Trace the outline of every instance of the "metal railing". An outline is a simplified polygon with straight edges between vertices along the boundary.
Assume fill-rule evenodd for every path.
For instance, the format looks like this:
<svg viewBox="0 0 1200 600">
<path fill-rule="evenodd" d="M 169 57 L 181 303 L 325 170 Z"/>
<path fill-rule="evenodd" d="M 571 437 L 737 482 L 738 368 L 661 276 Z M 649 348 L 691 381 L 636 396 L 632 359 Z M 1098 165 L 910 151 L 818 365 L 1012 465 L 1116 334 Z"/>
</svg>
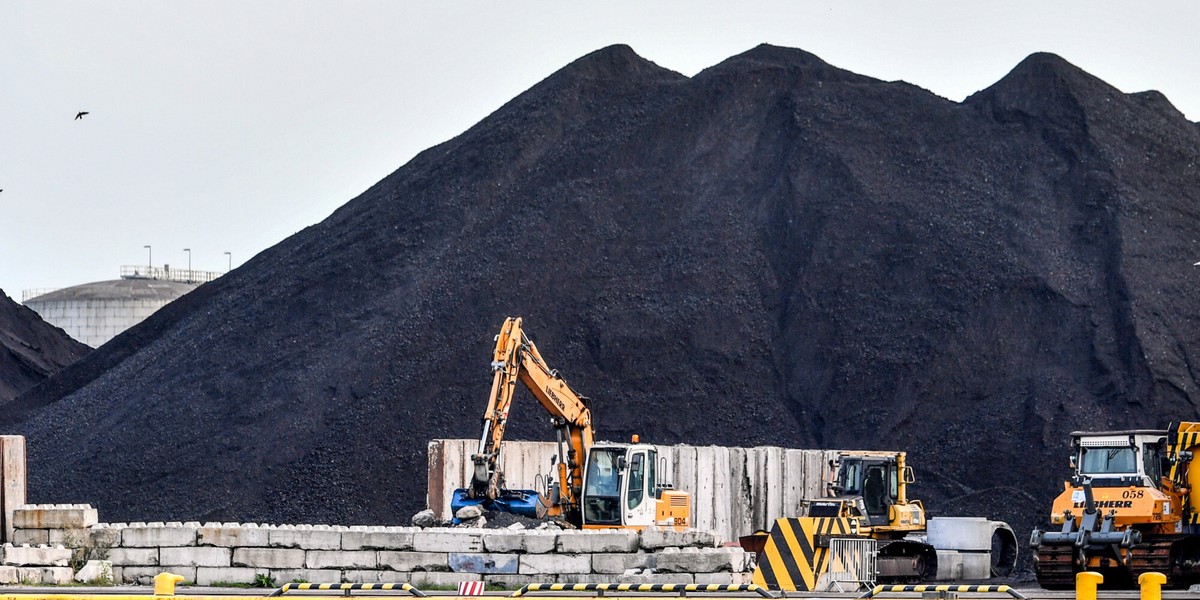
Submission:
<svg viewBox="0 0 1200 600">
<path fill-rule="evenodd" d="M 39 288 L 35 289 L 27 289 L 22 291 L 22 304 L 33 298 L 56 291 L 63 288 Z"/>
<path fill-rule="evenodd" d="M 828 561 L 828 580 L 831 585 L 836 587 L 838 592 L 856 591 L 862 587 L 869 589 L 874 588 L 878 573 L 877 565 L 878 543 L 875 539 L 841 538 L 830 539 L 830 553 Z M 854 584 L 848 591 L 846 584 Z"/>
<path fill-rule="evenodd" d="M 216 279 L 225 274 L 224 272 L 219 272 L 184 269 L 173 269 L 166 265 L 161 268 L 149 265 L 127 265 L 121 267 L 120 276 L 124 279 L 147 279 L 162 280 L 189 283 L 205 283 Z"/>
</svg>

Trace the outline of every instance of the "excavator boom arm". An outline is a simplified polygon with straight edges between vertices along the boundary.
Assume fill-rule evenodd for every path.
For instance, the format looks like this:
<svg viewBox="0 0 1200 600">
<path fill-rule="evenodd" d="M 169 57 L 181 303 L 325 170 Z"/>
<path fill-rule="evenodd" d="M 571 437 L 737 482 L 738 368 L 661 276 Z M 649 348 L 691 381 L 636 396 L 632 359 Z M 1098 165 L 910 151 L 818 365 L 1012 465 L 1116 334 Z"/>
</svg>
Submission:
<svg viewBox="0 0 1200 600">
<path fill-rule="evenodd" d="M 549 367 L 532 341 L 524 335 L 521 318 L 509 317 L 497 337 L 492 363 L 493 381 L 488 403 L 483 418 L 484 424 L 478 453 L 472 456 L 475 466 L 471 490 L 472 497 L 494 499 L 503 491 L 503 474 L 499 466 L 500 453 L 517 382 L 521 382 L 550 414 L 555 427 L 560 430 L 560 442 L 570 445 L 565 456 L 560 457 L 566 468 L 559 476 L 560 504 L 569 507 L 578 505 L 587 449 L 591 447 L 594 437 L 590 410 L 586 399 L 577 393 Z"/>
</svg>

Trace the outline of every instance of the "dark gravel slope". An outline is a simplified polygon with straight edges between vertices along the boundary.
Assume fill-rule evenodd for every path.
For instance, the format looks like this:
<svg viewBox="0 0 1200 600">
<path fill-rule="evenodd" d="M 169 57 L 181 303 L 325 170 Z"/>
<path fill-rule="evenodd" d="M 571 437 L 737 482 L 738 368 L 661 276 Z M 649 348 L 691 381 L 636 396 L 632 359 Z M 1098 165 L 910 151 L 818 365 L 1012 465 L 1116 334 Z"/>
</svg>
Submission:
<svg viewBox="0 0 1200 600">
<path fill-rule="evenodd" d="M 0 289 L 0 406 L 43 381 L 51 375 L 88 354 L 91 348 L 70 338 L 63 330 L 47 323 L 35 312 L 14 301 Z"/>
<path fill-rule="evenodd" d="M 1053 55 L 1032 55 L 997 84 L 957 104 L 905 83 L 879 81 L 837 69 L 799 50 L 761 46 L 689 78 L 664 70 L 619 46 L 598 51 L 562 69 L 460 136 L 426 151 L 327 218 L 169 306 L 2 412 L 30 437 L 32 500 L 95 503 L 106 520 L 205 519 L 356 523 L 401 522 L 423 505 L 425 442 L 434 437 L 475 437 L 488 386 L 491 340 L 506 315 L 521 315 L 546 356 L 576 388 L 593 397 L 601 437 L 619 438 L 635 432 L 658 442 L 908 449 L 921 481 L 916 493 L 939 513 L 1000 516 L 1024 531 L 1044 512 L 1066 468 L 1065 435 L 1077 428 L 1153 426 L 1196 416 L 1197 259 L 1200 131 L 1156 92 L 1125 95 Z M 516 437 L 549 436 L 532 400 L 514 412 Z"/>
</svg>

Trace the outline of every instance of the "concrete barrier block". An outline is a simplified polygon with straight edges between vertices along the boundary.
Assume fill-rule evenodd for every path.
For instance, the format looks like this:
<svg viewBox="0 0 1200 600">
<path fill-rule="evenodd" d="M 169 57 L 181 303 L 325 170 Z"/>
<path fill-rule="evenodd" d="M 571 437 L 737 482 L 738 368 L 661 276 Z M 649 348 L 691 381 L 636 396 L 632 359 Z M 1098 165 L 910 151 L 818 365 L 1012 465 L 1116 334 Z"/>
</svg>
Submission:
<svg viewBox="0 0 1200 600">
<path fill-rule="evenodd" d="M 482 540 L 484 535 L 480 531 L 460 530 L 423 530 L 414 533 L 412 550 L 422 552 L 482 552 L 484 548 Z"/>
<path fill-rule="evenodd" d="M 687 548 L 680 552 L 661 553 L 657 555 L 655 571 L 667 573 L 702 573 L 725 572 L 742 572 L 746 570 L 748 554 L 742 549 L 737 547 L 724 547 L 703 549 Z"/>
<path fill-rule="evenodd" d="M 418 571 L 450 571 L 448 553 L 426 552 L 378 551 L 377 556 L 379 568 L 405 572 Z"/>
<path fill-rule="evenodd" d="M 983 580 L 990 579 L 991 575 L 991 559 L 990 552 L 961 552 L 960 555 L 962 563 L 962 579 L 967 580 Z"/>
<path fill-rule="evenodd" d="M 196 545 L 198 527 L 179 525 L 168 525 L 160 523 L 152 523 L 150 524 L 135 524 L 121 530 L 121 545 L 125 547 L 179 547 Z"/>
<path fill-rule="evenodd" d="M 692 574 L 686 573 L 655 573 L 651 574 L 643 574 L 621 575 L 617 576 L 617 583 L 656 584 L 689 584 L 695 582 Z"/>
<path fill-rule="evenodd" d="M 642 552 L 640 553 L 626 553 L 596 554 L 592 556 L 592 569 L 595 574 L 622 574 L 631 569 L 637 569 L 656 568 L 656 554 Z"/>
<path fill-rule="evenodd" d="M 710 585 L 744 585 L 752 583 L 753 572 L 740 572 L 736 573 L 728 572 L 718 572 L 714 573 L 697 573 L 693 574 L 695 584 Z"/>
<path fill-rule="evenodd" d="M 153 577 L 163 571 L 159 567 L 153 566 L 114 566 L 114 582 L 120 584 L 143 585 L 152 585 Z"/>
<path fill-rule="evenodd" d="M 96 583 L 102 585 L 111 584 L 114 582 L 113 573 L 113 567 L 111 562 L 106 560 L 88 560 L 78 572 L 74 573 L 74 581 L 82 583 Z"/>
<path fill-rule="evenodd" d="M 41 569 L 37 567 L 18 567 L 18 580 L 23 585 L 40 585 L 42 576 Z"/>
<path fill-rule="evenodd" d="M 19 568 L 15 566 L 3 565 L 0 568 L 0 585 L 11 584 L 20 584 Z"/>
<path fill-rule="evenodd" d="M 154 575 L 164 572 L 174 573 L 183 577 L 183 585 L 189 585 L 194 584 L 197 572 L 197 567 L 182 565 L 163 565 L 154 572 Z M 149 584 L 153 585 L 153 575 Z"/>
<path fill-rule="evenodd" d="M 271 577 L 280 585 L 293 582 L 318 583 L 341 583 L 341 577 L 342 571 L 334 569 L 317 570 L 311 569 L 271 569 L 269 572 Z"/>
<path fill-rule="evenodd" d="M 49 530 L 45 529 L 15 529 L 11 541 L 11 543 L 17 546 L 24 545 L 42 545 L 49 544 Z"/>
<path fill-rule="evenodd" d="M 578 573 L 592 573 L 591 562 L 592 556 L 588 554 L 569 555 L 565 554 L 528 554 L 520 556 L 518 574 L 555 574 Z"/>
<path fill-rule="evenodd" d="M 436 572 L 415 572 L 410 575 L 411 578 L 410 583 L 417 588 L 439 586 L 456 585 L 460 582 L 465 581 L 477 581 L 482 580 L 483 575 L 476 573 Z"/>
<path fill-rule="evenodd" d="M 517 590 L 526 585 L 530 584 L 557 583 L 555 576 L 539 575 L 501 574 L 483 574 L 483 579 L 488 586 L 501 587 L 506 590 L 513 591 Z"/>
<path fill-rule="evenodd" d="M 551 577 L 557 581 L 547 581 L 547 583 L 555 582 L 567 584 L 582 583 L 616 583 L 616 575 L 599 575 L 592 573 L 565 573 L 555 576 L 546 575 L 545 577 Z"/>
<path fill-rule="evenodd" d="M 121 545 L 121 529 L 105 524 L 99 524 L 92 527 L 89 532 L 90 541 L 93 546 L 99 548 L 113 548 Z"/>
<path fill-rule="evenodd" d="M 556 552 L 572 554 L 585 553 L 626 553 L 635 552 L 639 546 L 639 539 L 638 532 L 632 531 L 610 530 L 612 531 L 582 531 L 562 532 L 557 537 Z"/>
<path fill-rule="evenodd" d="M 409 528 L 387 527 L 389 528 L 373 528 L 379 530 L 358 530 L 354 528 L 342 533 L 342 550 L 389 550 L 398 551 L 413 550 L 414 533 L 421 530 L 414 528 Z"/>
<path fill-rule="evenodd" d="M 498 574 L 518 574 L 518 561 L 519 555 L 513 554 L 485 553 L 449 553 L 448 558 L 450 569 L 455 572 Z"/>
<path fill-rule="evenodd" d="M 159 548 L 113 548 L 108 551 L 108 559 L 115 566 L 155 566 L 159 565 Z"/>
<path fill-rule="evenodd" d="M 67 585 L 71 584 L 73 580 L 74 572 L 70 567 L 61 566 L 59 567 L 38 567 L 40 574 L 40 583 L 43 585 Z"/>
<path fill-rule="evenodd" d="M 963 565 L 961 555 L 958 551 L 952 550 L 937 550 L 938 565 L 937 566 L 937 578 L 941 581 L 955 581 L 964 579 L 963 574 Z"/>
<path fill-rule="evenodd" d="M 929 543 L 939 550 L 957 550 L 990 551 L 994 527 L 992 522 L 982 517 L 936 517 L 928 520 L 927 527 L 927 538 Z"/>
<path fill-rule="evenodd" d="M 267 569 L 244 567 L 216 567 L 198 566 L 196 572 L 196 585 L 205 586 L 212 586 L 216 584 L 254 584 L 259 575 L 270 575 Z"/>
<path fill-rule="evenodd" d="M 179 565 L 195 567 L 231 567 L 232 549 L 220 547 L 194 547 L 164 547 L 159 550 L 159 564 L 166 565 Z"/>
<path fill-rule="evenodd" d="M 555 552 L 557 544 L 557 539 L 560 532 L 539 530 L 493 530 L 482 533 L 482 541 L 486 552 L 539 554 Z"/>
<path fill-rule="evenodd" d="M 406 572 L 392 571 L 372 569 L 372 570 L 344 570 L 342 577 L 345 582 L 354 583 L 408 583 L 410 578 L 410 573 Z"/>
<path fill-rule="evenodd" d="M 277 548 L 297 548 L 307 550 L 341 550 L 341 532 L 333 529 L 319 529 L 294 527 L 289 526 L 269 530 L 269 546 Z"/>
<path fill-rule="evenodd" d="M 86 529 L 98 523 L 98 511 L 87 504 L 62 504 L 58 505 L 40 504 L 36 505 L 26 504 L 14 510 L 13 515 L 13 526 L 18 529 Z"/>
<path fill-rule="evenodd" d="M 378 568 L 377 552 L 368 550 L 344 551 L 314 550 L 308 550 L 305 556 L 305 566 L 310 569 L 356 569 L 361 570 Z"/>
<path fill-rule="evenodd" d="M 692 529 L 681 531 L 671 529 L 648 528 L 641 531 L 640 542 L 642 548 L 648 550 L 654 550 L 667 547 L 717 547 L 717 534 L 713 531 Z"/>
<path fill-rule="evenodd" d="M 301 549 L 283 548 L 234 548 L 230 566 L 241 567 L 251 567 L 273 569 L 305 569 L 305 551 Z"/>
<path fill-rule="evenodd" d="M 10 544 L 5 544 L 0 549 L 0 564 L 15 566 L 55 566 L 62 567 L 68 565 L 72 555 L 72 550 L 58 546 L 14 546 Z"/>
<path fill-rule="evenodd" d="M 224 524 L 211 523 L 201 526 L 197 531 L 197 544 L 203 546 L 236 547 L 269 547 L 269 529 L 260 527 L 256 524 Z"/>
</svg>

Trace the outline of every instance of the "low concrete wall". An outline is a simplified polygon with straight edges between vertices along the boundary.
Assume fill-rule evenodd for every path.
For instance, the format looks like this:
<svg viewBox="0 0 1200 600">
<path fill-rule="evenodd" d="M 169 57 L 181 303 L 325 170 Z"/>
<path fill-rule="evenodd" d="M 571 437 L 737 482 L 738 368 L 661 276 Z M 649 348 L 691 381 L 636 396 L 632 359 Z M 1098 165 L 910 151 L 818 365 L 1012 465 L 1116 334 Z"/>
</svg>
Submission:
<svg viewBox="0 0 1200 600">
<path fill-rule="evenodd" d="M 824 484 L 831 476 L 828 465 L 838 451 L 760 447 L 678 446 L 659 446 L 660 453 L 667 459 L 667 469 L 660 479 L 674 484 L 675 488 L 692 493 L 693 527 L 715 531 L 722 540 L 731 541 L 760 529 L 769 530 L 776 519 L 800 514 L 802 501 L 825 496 Z M 465 487 L 470 480 L 472 465 L 469 457 L 477 450 L 479 440 L 441 439 L 429 443 L 428 505 L 439 519 L 448 519 L 450 500 L 454 489 Z M 504 445 L 504 469 L 509 488 L 535 489 L 541 474 L 548 471 L 557 446 L 552 442 L 506 441 Z"/>
<path fill-rule="evenodd" d="M 28 546 L 5 546 L 0 556 L 0 579 L 16 577 L 35 584 L 43 574 L 34 567 L 62 569 L 68 559 L 78 564 L 84 557 L 110 561 L 114 582 L 148 585 L 155 574 L 168 570 L 202 586 L 217 583 L 253 583 L 266 577 L 279 584 L 300 580 L 317 583 L 409 582 L 418 587 L 481 580 L 513 589 L 529 583 L 582 582 L 748 584 L 752 567 L 749 555 L 740 548 L 721 547 L 714 532 L 647 529 L 642 532 L 622 530 L 584 531 L 300 525 L 272 525 L 229 523 L 97 523 L 97 512 L 88 505 L 25 505 L 15 512 L 15 538 Z M 63 578 L 61 571 L 45 572 L 45 583 Z"/>
</svg>

